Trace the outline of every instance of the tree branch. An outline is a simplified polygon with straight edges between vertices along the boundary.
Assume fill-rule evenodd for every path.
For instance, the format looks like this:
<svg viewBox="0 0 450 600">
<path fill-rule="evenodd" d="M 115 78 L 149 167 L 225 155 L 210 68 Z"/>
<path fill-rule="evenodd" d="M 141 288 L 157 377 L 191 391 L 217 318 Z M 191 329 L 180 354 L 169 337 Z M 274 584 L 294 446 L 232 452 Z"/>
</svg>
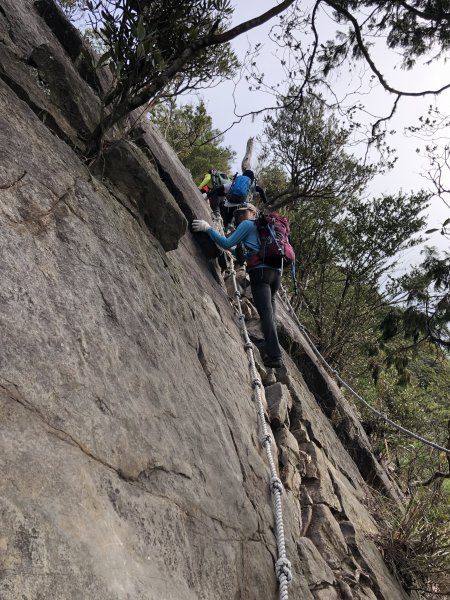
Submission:
<svg viewBox="0 0 450 600">
<path fill-rule="evenodd" d="M 431 11 L 422 11 L 410 5 L 404 0 L 397 0 L 397 4 L 401 5 L 408 11 L 425 20 L 431 21 L 435 21 L 439 18 L 450 18 L 450 14 L 444 12 L 442 9 L 438 17 L 435 13 L 434 15 Z"/>
<path fill-rule="evenodd" d="M 186 47 L 172 62 L 164 71 L 149 84 L 142 89 L 140 93 L 130 98 L 125 99 L 116 107 L 99 127 L 95 131 L 93 135 L 96 138 L 130 112 L 149 101 L 152 97 L 163 89 L 169 82 L 195 54 L 209 47 L 216 46 L 228 42 L 242 34 L 263 24 L 288 8 L 297 1 L 295 0 L 285 0 L 259 16 L 244 22 L 233 28 L 223 33 L 219 34 L 212 33 Z M 115 93 L 111 92 L 105 100 L 106 105 L 113 100 Z"/>
<path fill-rule="evenodd" d="M 358 46 L 370 68 L 375 75 L 382 86 L 389 92 L 398 96 L 418 97 L 428 95 L 436 95 L 450 88 L 450 83 L 435 90 L 425 90 L 418 92 L 406 92 L 397 89 L 388 84 L 386 80 L 375 64 L 368 51 L 364 43 L 361 29 L 355 17 L 347 10 L 332 0 L 322 0 L 337 12 L 344 16 L 353 26 Z"/>
<path fill-rule="evenodd" d="M 284 0 L 284 1 L 270 9 L 261 15 L 245 22 L 221 34 L 214 35 L 210 43 L 206 46 L 222 44 L 230 41 L 243 33 L 261 25 L 268 21 L 273 17 L 279 14 L 296 2 L 296 0 Z"/>
<path fill-rule="evenodd" d="M 424 481 L 416 481 L 412 483 L 416 486 L 424 487 L 429 485 L 433 482 L 438 479 L 450 479 L 450 472 L 447 473 L 438 471 L 433 474 L 428 480 Z"/>
</svg>

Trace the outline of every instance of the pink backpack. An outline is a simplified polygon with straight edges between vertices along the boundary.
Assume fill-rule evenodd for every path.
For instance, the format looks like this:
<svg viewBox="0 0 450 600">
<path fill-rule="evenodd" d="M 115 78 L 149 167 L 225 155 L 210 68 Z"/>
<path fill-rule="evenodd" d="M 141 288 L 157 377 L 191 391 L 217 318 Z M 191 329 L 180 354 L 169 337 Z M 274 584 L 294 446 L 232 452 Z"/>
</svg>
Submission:
<svg viewBox="0 0 450 600">
<path fill-rule="evenodd" d="M 295 252 L 289 240 L 290 227 L 288 220 L 277 213 L 271 213 L 267 215 L 262 214 L 256 219 L 256 224 L 261 244 L 260 252 L 250 257 L 247 263 L 247 267 L 253 267 L 261 264 L 265 264 L 272 267 L 281 268 L 282 264 L 285 266 L 295 263 Z"/>
</svg>

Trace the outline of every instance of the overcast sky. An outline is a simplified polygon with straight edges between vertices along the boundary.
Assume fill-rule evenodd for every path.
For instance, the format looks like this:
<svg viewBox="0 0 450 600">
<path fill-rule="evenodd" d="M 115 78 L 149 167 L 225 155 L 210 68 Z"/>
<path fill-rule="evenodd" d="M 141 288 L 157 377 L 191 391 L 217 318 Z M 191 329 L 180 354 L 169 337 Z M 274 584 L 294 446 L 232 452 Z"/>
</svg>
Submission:
<svg viewBox="0 0 450 600">
<path fill-rule="evenodd" d="M 439 97 L 428 96 L 424 98 L 402 98 L 398 110 L 388 127 L 396 130 L 397 134 L 390 138 L 389 144 L 398 150 L 398 160 L 392 172 L 376 178 L 371 185 L 370 191 L 373 195 L 396 192 L 401 189 L 407 192 L 429 186 L 421 174 L 426 168 L 426 162 L 422 156 L 416 153 L 416 147 L 425 145 L 420 140 L 405 136 L 404 129 L 407 125 L 418 123 L 419 116 L 425 113 L 429 104 L 436 103 L 445 110 L 449 100 L 448 91 Z M 235 112 L 239 115 L 273 105 L 273 97 L 262 92 L 249 92 L 247 81 L 236 78 L 235 82 L 226 82 L 213 89 L 202 91 L 201 96 L 206 103 L 215 127 L 225 131 L 236 120 Z M 402 89 L 410 91 L 439 88 L 450 80 L 450 73 L 443 61 L 426 66 L 420 66 L 412 71 L 405 71 L 399 67 L 400 57 L 381 48 L 374 48 L 373 54 L 380 69 L 385 75 L 388 82 Z M 239 58 L 243 57 L 247 49 L 259 42 L 264 46 L 258 61 L 269 82 L 277 82 L 283 75 L 278 60 L 273 54 L 277 51 L 268 36 L 273 21 L 233 40 L 233 46 Z M 237 153 L 235 168 L 239 168 L 248 137 L 260 134 L 262 130 L 262 118 L 246 117 L 225 134 L 225 144 L 231 146 Z M 246 0 L 239 0 L 235 3 L 234 25 L 262 13 L 273 5 L 273 0 L 261 0 L 257 3 L 251 3 Z M 370 112 L 382 117 L 389 112 L 393 101 L 391 96 L 379 88 L 362 98 Z M 347 71 L 342 71 L 336 81 L 333 89 L 341 96 L 359 85 L 359 78 Z M 450 212 L 441 201 L 435 200 L 429 210 L 429 227 L 434 227 L 450 216 Z M 324 12 L 320 19 L 321 30 L 331 38 L 336 27 Z M 441 235 L 435 234 L 430 237 L 430 243 L 444 248 L 446 244 Z M 417 252 L 409 251 L 410 257 L 415 263 Z M 373 153 L 372 160 L 378 158 Z M 355 153 L 363 152 L 362 148 Z"/>
</svg>

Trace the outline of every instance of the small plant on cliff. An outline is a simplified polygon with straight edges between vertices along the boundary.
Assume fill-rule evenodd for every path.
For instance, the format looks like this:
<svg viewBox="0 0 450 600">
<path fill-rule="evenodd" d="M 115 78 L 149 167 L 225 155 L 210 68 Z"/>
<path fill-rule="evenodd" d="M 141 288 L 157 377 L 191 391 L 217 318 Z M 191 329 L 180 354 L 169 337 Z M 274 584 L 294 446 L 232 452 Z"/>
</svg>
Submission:
<svg viewBox="0 0 450 600">
<path fill-rule="evenodd" d="M 379 534 L 374 539 L 382 554 L 387 565 L 409 591 L 417 591 L 420 597 L 430 600 L 440 599 L 450 594 L 450 527 L 448 503 L 449 495 L 439 485 L 431 489 L 420 489 L 410 500 L 404 512 L 396 508 L 384 506 L 381 516 L 383 520 Z M 381 512 L 377 509 L 378 518 Z"/>
<path fill-rule="evenodd" d="M 172 97 L 213 84 L 230 77 L 239 65 L 237 58 L 229 43 L 235 37 L 267 21 L 293 4 L 295 0 L 285 0 L 259 16 L 229 29 L 233 8 L 229 0 L 192 0 L 186 3 L 175 0 L 86 0 L 86 16 L 90 22 L 90 26 L 106 49 L 98 64 L 108 64 L 113 76 L 111 88 L 104 98 L 105 115 L 92 137 L 97 144 L 103 133 L 133 110 L 156 99 Z"/>
</svg>

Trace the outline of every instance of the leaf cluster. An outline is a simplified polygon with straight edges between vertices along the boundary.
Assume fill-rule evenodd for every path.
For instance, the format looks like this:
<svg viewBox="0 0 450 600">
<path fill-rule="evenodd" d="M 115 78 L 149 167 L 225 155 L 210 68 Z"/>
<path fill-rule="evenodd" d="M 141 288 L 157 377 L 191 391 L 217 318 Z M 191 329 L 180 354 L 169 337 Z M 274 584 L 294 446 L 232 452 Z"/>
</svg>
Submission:
<svg viewBox="0 0 450 600">
<path fill-rule="evenodd" d="M 272 196 L 272 202 L 277 208 L 301 199 L 348 197 L 362 192 L 377 170 L 376 166 L 364 164 L 346 151 L 351 132 L 340 125 L 334 115 L 330 114 L 321 98 L 313 95 L 298 95 L 296 88 L 291 88 L 288 93 L 282 100 L 282 106 L 275 114 L 267 116 L 265 120 L 263 154 L 270 162 L 286 172 L 289 180 L 289 187 Z"/>
<path fill-rule="evenodd" d="M 450 15 L 450 5 L 447 1 L 437 0 L 415 0 L 388 2 L 381 0 L 337 0 L 327 2 L 335 11 L 336 20 L 340 23 L 348 21 L 347 15 L 360 16 L 359 23 L 360 32 L 367 39 L 384 37 L 387 47 L 401 53 L 404 68 L 409 69 L 414 67 L 418 58 L 435 53 L 430 61 L 443 55 L 450 49 L 450 32 L 448 26 Z M 321 60 L 328 71 L 344 59 L 351 57 L 357 59 L 363 57 L 361 42 L 353 29 L 342 35 L 339 43 L 332 41 L 322 48 Z M 370 48 L 371 43 L 365 41 L 366 48 Z"/>
<path fill-rule="evenodd" d="M 106 98 L 106 104 L 122 99 L 125 94 L 139 95 L 147 85 L 162 76 L 167 68 L 201 37 L 223 29 L 232 14 L 232 9 L 228 0 L 191 0 L 187 3 L 176 0 L 103 0 L 99 1 L 87 0 L 87 4 L 94 29 L 101 38 L 107 50 L 100 59 L 100 63 L 108 62 L 115 77 L 114 87 Z M 201 84 L 207 84 L 218 78 L 228 77 L 239 64 L 228 43 L 220 46 L 208 48 L 195 54 L 184 64 L 182 74 L 168 80 L 161 91 L 162 95 L 173 95 L 189 89 L 195 89 Z"/>
<path fill-rule="evenodd" d="M 441 257 L 435 248 L 425 247 L 425 258 L 420 266 L 414 268 L 411 272 L 392 284 L 391 291 L 404 296 L 405 307 L 400 309 L 393 309 L 388 312 L 382 323 L 383 341 L 401 337 L 412 340 L 417 343 L 418 339 L 428 339 L 440 345 L 450 351 L 450 253 L 444 253 Z"/>
<path fill-rule="evenodd" d="M 79 15 L 86 7 L 85 0 L 56 0 L 56 2 L 60 7 L 63 11 L 67 18 L 71 20 L 75 19 L 77 15 Z"/>
<path fill-rule="evenodd" d="M 414 236 L 423 225 L 421 213 L 426 200 L 421 193 L 408 195 L 401 194 L 386 196 L 369 201 L 356 197 L 347 199 L 317 200 L 301 203 L 290 211 L 294 243 L 298 256 L 298 280 L 300 292 L 299 306 L 303 320 L 310 327 L 327 359 L 342 369 L 355 353 L 363 352 L 368 341 L 376 339 L 375 331 L 386 305 L 386 299 L 379 289 L 379 280 L 384 273 L 392 269 L 399 251 L 415 243 L 418 238 Z"/>
</svg>

